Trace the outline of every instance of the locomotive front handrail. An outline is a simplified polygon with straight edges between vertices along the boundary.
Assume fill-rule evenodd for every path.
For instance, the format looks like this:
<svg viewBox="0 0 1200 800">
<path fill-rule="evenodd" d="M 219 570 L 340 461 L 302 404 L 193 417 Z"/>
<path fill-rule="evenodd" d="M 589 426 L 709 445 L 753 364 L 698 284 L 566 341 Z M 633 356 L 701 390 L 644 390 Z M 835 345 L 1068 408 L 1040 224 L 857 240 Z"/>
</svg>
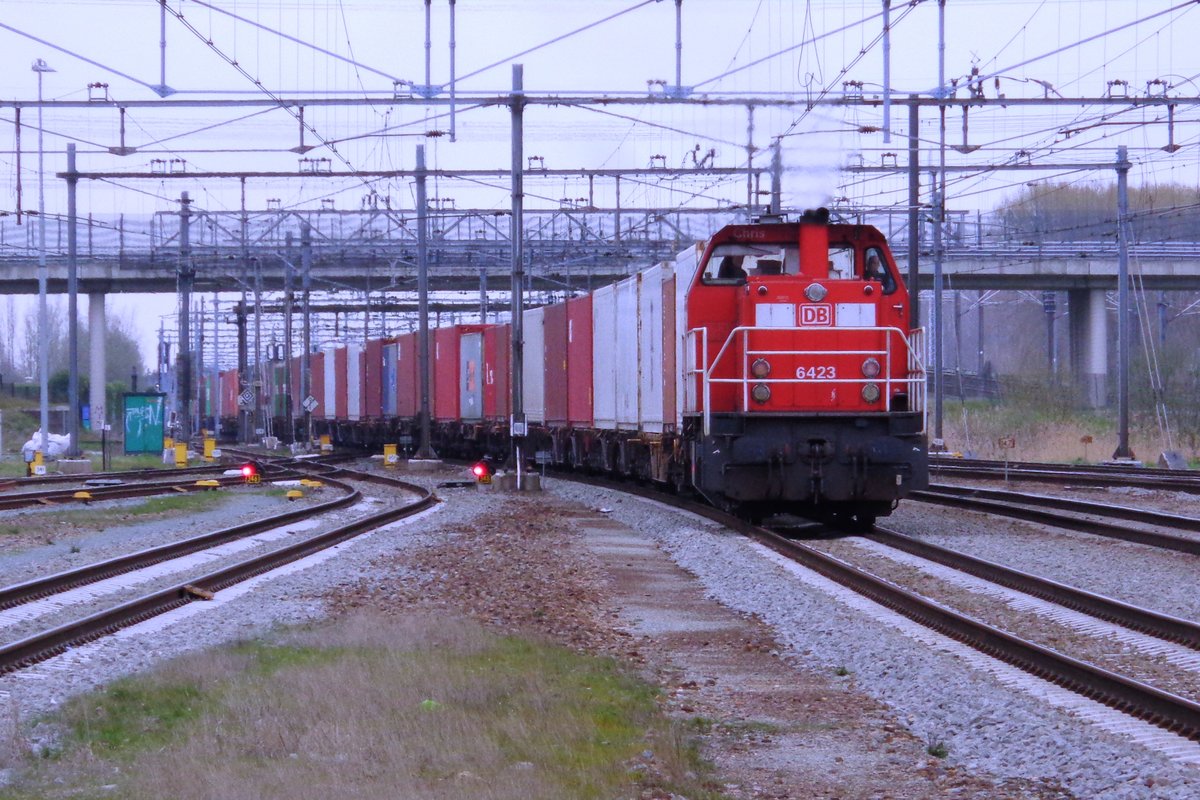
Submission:
<svg viewBox="0 0 1200 800">
<path fill-rule="evenodd" d="M 696 378 L 702 381 L 704 434 L 709 435 L 711 427 L 711 392 L 713 384 L 740 385 L 742 389 L 742 407 L 748 410 L 751 384 L 864 384 L 873 382 L 884 384 L 883 398 L 889 398 L 895 385 L 907 386 L 910 410 L 921 412 L 924 431 L 926 378 L 920 351 L 924 340 L 924 330 L 919 328 L 907 332 L 897 327 L 854 326 L 838 327 L 776 327 L 740 326 L 732 329 L 714 358 L 709 359 L 708 327 L 688 330 L 685 341 L 689 362 L 687 371 L 689 411 L 695 412 Z M 755 378 L 747 373 L 752 358 L 771 355 L 806 357 L 829 355 L 844 356 L 881 357 L 884 362 L 878 377 L 830 378 L 787 377 L 783 378 Z M 813 334 L 853 332 L 873 332 L 885 335 L 885 346 L 874 348 L 822 350 L 801 349 L 750 349 L 750 334 L 756 332 Z M 740 334 L 742 362 L 740 377 L 716 377 L 714 373 Z M 897 336 L 906 350 L 905 377 L 897 378 L 892 376 L 893 336 Z M 697 337 L 700 350 L 697 363 Z"/>
</svg>

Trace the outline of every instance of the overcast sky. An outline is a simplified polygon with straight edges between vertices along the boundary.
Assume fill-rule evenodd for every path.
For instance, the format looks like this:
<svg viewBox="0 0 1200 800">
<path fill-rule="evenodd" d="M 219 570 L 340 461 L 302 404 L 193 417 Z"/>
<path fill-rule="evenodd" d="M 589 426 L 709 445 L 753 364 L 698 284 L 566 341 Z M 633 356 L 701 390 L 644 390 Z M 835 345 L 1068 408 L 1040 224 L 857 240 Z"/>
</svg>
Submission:
<svg viewBox="0 0 1200 800">
<path fill-rule="evenodd" d="M 97 101 L 88 109 L 49 109 L 45 115 L 48 213 L 64 212 L 64 193 L 52 173 L 63 168 L 65 143 L 77 142 L 80 170 L 152 171 L 155 162 L 186 160 L 188 170 L 298 170 L 299 123 L 285 111 L 259 108 L 132 108 L 125 117 L 125 144 L 138 152 L 121 158 L 108 152 L 121 141 L 116 103 L 154 99 L 164 73 L 171 99 L 359 97 L 378 100 L 371 107 L 307 109 L 305 144 L 320 145 L 305 157 L 329 159 L 334 169 L 408 169 L 418 143 L 425 143 L 432 168 L 507 167 L 510 123 L 505 109 L 458 109 L 455 137 L 424 138 L 425 130 L 450 128 L 443 110 L 390 105 L 394 80 L 425 84 L 423 0 L 212 0 L 170 0 L 165 29 L 165 62 L 160 49 L 160 6 L 157 0 L 0 0 L 0 98 L 35 100 L 38 80 L 29 64 L 40 57 L 57 71 L 43 75 L 45 99 Z M 975 66 L 1009 97 L 1097 97 L 1113 91 L 1162 91 L 1193 98 L 1200 94 L 1200 13 L 1195 3 L 1077 0 L 947 0 L 945 76 L 962 80 Z M 674 0 L 459 0 L 457 7 L 457 91 L 467 97 L 508 92 L 512 57 L 524 64 L 526 89 L 532 93 L 646 95 L 649 81 L 675 82 Z M 682 83 L 699 96 L 836 97 L 848 81 L 860 82 L 868 96 L 883 91 L 881 2 L 802 2 L 790 0 L 683 0 Z M 980 149 L 965 157 L 950 151 L 949 163 L 1004 163 L 1025 150 L 1031 160 L 1079 163 L 1111 162 L 1118 143 L 1131 146 L 1133 181 L 1200 184 L 1195 108 L 1179 107 L 1174 137 L 1185 148 L 1172 155 L 1160 150 L 1168 139 L 1160 108 L 1136 109 L 1114 117 L 1097 107 L 1071 107 L 1024 113 L 995 108 L 973 110 L 968 137 Z M 643 167 L 659 155 L 668 166 L 684 165 L 697 146 L 720 167 L 746 164 L 747 112 L 673 106 L 594 109 L 536 108 L 527 117 L 525 152 L 559 168 Z M 877 109 L 796 108 L 756 113 L 752 143 L 760 149 L 784 133 L 787 199 L 798 206 L 840 197 L 860 206 L 904 203 L 904 179 L 839 175 L 834 168 L 847 163 L 879 164 L 888 152 L 903 152 L 907 119 L 896 113 L 892 142 L 885 142 Z M 81 185 L 80 212 L 141 215 L 173 210 L 182 189 L 208 210 L 236 210 L 242 200 L 237 182 L 117 181 Z M 892 89 L 929 96 L 938 86 L 938 6 L 933 0 L 914 5 L 892 2 Z M 340 208 L 357 208 L 366 187 L 361 181 L 294 180 L 249 182 L 246 203 L 253 210 L 278 197 L 284 206 L 313 207 L 325 198 Z M 955 177 L 948 198 L 952 209 L 986 208 L 1028 181 L 1054 178 L 1054 173 Z M 16 209 L 17 165 L 12 106 L 0 107 L 0 212 Z M 433 1 L 431 83 L 448 82 L 448 0 Z M 499 180 L 490 185 L 446 184 L 437 191 L 455 195 L 459 206 L 508 207 L 507 186 Z M 22 202 L 27 209 L 36 203 L 36 135 L 26 126 L 21 143 Z M 586 193 L 580 182 L 531 183 L 531 205 Z M 636 202 L 671 208 L 685 196 L 666 184 L 642 186 Z M 692 204 L 744 201 L 742 181 L 711 187 Z M 936 115 L 928 112 L 920 130 L 928 164 L 937 141 Z M 402 181 L 371 186 L 411 207 L 411 187 Z M 1109 180 L 1112 174 L 1085 170 L 1058 176 L 1066 180 Z M 948 114 L 949 144 L 962 141 L 960 113 Z M 12 216 L 0 218 L 9 242 L 15 240 Z M 988 79 L 985 96 L 998 93 Z"/>
</svg>

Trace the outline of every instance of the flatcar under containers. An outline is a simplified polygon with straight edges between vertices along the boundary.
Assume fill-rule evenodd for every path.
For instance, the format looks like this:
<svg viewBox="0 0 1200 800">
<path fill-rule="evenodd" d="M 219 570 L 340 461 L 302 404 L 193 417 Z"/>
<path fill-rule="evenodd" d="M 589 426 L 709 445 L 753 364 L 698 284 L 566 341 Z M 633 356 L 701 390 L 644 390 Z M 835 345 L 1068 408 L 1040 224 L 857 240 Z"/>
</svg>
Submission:
<svg viewBox="0 0 1200 800">
<path fill-rule="evenodd" d="M 687 294 L 685 430 L 693 486 L 713 502 L 753 517 L 781 511 L 796 512 L 853 528 L 868 526 L 908 493 L 927 486 L 927 448 L 924 430 L 925 374 L 920 360 L 921 334 L 909 328 L 910 300 L 882 233 L 872 226 L 828 223 L 828 212 L 819 209 L 797 222 L 726 226 L 709 241 Z"/>
</svg>

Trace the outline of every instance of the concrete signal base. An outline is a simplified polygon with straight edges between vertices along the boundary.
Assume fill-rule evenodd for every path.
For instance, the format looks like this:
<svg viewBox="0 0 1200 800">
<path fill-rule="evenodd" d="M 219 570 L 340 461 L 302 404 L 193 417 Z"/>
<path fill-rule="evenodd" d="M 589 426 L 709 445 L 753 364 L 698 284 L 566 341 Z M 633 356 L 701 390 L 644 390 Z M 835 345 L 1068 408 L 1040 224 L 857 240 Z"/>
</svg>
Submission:
<svg viewBox="0 0 1200 800">
<path fill-rule="evenodd" d="M 93 471 L 90 458 L 74 459 L 68 459 L 64 458 L 58 460 L 57 464 L 60 472 L 64 474 L 87 474 Z"/>
<path fill-rule="evenodd" d="M 536 473 L 525 473 L 521 475 L 521 485 L 518 487 L 516 474 L 509 473 L 494 476 L 491 485 L 497 491 L 514 492 L 518 491 L 531 492 L 541 492 L 541 476 Z M 490 484 L 479 484 L 480 488 L 485 490 Z"/>
<path fill-rule="evenodd" d="M 432 472 L 438 470 L 443 464 L 442 460 L 438 459 L 425 459 L 409 458 L 406 463 L 409 470 L 415 472 Z"/>
</svg>

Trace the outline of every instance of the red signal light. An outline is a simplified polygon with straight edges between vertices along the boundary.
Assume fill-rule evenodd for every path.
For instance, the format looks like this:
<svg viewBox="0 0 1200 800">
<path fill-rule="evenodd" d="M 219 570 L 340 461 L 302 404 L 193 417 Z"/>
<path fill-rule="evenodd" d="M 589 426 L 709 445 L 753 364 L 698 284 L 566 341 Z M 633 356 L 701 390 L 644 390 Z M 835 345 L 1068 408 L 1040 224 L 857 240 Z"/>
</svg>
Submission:
<svg viewBox="0 0 1200 800">
<path fill-rule="evenodd" d="M 471 471 L 479 483 L 490 483 L 495 470 L 493 464 L 487 460 L 481 460 L 472 465 Z"/>
<path fill-rule="evenodd" d="M 242 465 L 240 469 L 241 474 L 245 483 L 257 484 L 261 482 L 260 468 L 258 464 L 251 462 Z"/>
</svg>

